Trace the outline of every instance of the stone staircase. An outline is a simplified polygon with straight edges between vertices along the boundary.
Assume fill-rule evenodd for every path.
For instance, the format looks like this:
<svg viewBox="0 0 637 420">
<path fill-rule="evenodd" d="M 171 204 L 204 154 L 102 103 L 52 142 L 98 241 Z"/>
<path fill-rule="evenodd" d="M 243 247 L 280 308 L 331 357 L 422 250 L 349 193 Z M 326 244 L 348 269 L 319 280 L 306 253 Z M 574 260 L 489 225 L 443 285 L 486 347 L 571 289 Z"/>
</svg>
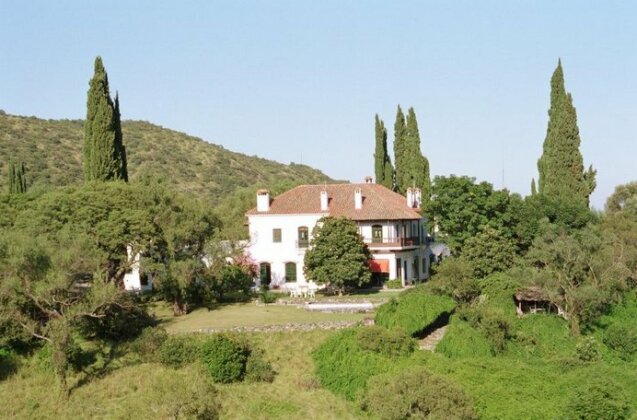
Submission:
<svg viewBox="0 0 637 420">
<path fill-rule="evenodd" d="M 445 325 L 435 330 L 428 335 L 418 341 L 418 345 L 421 350 L 435 351 L 434 350 L 437 344 L 444 336 L 447 330 L 448 326 L 449 325 Z"/>
</svg>

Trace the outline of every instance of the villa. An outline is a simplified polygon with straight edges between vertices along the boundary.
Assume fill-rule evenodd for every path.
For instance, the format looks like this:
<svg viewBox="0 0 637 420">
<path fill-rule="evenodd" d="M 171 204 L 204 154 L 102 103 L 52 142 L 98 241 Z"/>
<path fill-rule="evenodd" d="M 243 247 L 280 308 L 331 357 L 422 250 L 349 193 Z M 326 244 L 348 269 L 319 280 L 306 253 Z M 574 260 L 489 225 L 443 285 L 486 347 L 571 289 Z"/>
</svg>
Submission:
<svg viewBox="0 0 637 420">
<path fill-rule="evenodd" d="M 251 256 L 260 265 L 261 281 L 274 285 L 282 286 L 286 283 L 293 282 L 303 285 L 308 283 L 303 272 L 304 255 L 310 244 L 312 231 L 319 219 L 325 216 L 350 218 L 357 223 L 361 237 L 368 246 L 372 256 L 370 263 L 374 281 L 378 284 L 388 279 L 400 279 L 403 285 L 428 279 L 430 255 L 424 219 L 420 212 L 421 194 L 419 189 L 409 188 L 405 197 L 381 185 L 372 183 L 369 176 L 363 184 L 301 185 L 271 199 L 268 190 L 259 190 L 256 197 L 257 206 L 246 213 L 248 219 L 250 240 L 248 250 Z"/>
</svg>

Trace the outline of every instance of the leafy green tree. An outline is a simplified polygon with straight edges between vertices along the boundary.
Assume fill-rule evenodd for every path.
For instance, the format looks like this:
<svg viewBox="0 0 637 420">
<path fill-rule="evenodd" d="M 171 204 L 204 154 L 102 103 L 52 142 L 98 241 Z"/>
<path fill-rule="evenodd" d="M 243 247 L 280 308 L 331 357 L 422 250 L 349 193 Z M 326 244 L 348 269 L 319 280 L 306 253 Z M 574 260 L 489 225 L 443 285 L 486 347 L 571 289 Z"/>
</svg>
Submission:
<svg viewBox="0 0 637 420">
<path fill-rule="evenodd" d="M 405 158 L 407 147 L 407 130 L 405 117 L 400 105 L 398 105 L 396 118 L 394 126 L 394 141 L 393 145 L 394 151 L 395 173 L 395 179 L 394 183 L 396 191 L 404 195 L 408 186 L 405 181 L 406 175 L 406 167 Z"/>
<path fill-rule="evenodd" d="M 551 80 L 551 100 L 547 133 L 543 147 L 543 153 L 538 161 L 539 179 L 539 193 L 546 196 L 579 203 L 588 206 L 590 196 L 596 185 L 596 171 L 591 167 L 586 171 L 584 170 L 583 159 L 579 150 L 580 138 L 575 108 L 570 93 L 566 92 L 561 62 L 560 60 Z"/>
<path fill-rule="evenodd" d="M 9 194 L 19 194 L 27 192 L 27 185 L 25 173 L 26 171 L 24 162 L 17 164 L 13 162 L 10 162 L 9 167 Z"/>
<path fill-rule="evenodd" d="M 553 302 L 565 310 L 573 335 L 580 335 L 582 328 L 587 328 L 614 303 L 618 302 L 628 286 L 626 282 L 632 273 L 627 266 L 623 246 L 613 241 L 613 237 L 603 237 L 596 226 L 568 233 L 557 227 L 553 227 L 535 240 L 534 244 L 527 256 L 528 261 L 535 271 L 527 273 L 531 282 L 542 287 Z"/>
<path fill-rule="evenodd" d="M 626 184 L 617 186 L 614 192 L 607 200 L 605 208 L 608 215 L 614 215 L 621 212 L 624 212 L 637 218 L 637 182 L 631 182 Z"/>
<path fill-rule="evenodd" d="M 463 249 L 463 257 L 472 265 L 475 276 L 482 278 L 496 272 L 502 272 L 512 266 L 515 261 L 516 255 L 516 247 L 511 238 L 504 235 L 501 231 L 489 226 L 484 226 L 479 233 L 472 237 L 468 238 Z"/>
<path fill-rule="evenodd" d="M 475 179 L 464 176 L 460 177 L 453 175 L 448 177 L 437 176 L 434 180 L 431 200 L 425 206 L 425 213 L 438 228 L 439 234 L 455 253 L 460 253 L 466 241 L 479 233 L 484 226 L 489 226 L 499 229 L 507 236 L 512 238 L 516 236 L 516 226 L 520 223 L 517 215 L 509 210 L 513 200 L 507 191 L 494 191 L 492 185 L 486 182 L 475 184 Z"/>
<path fill-rule="evenodd" d="M 95 260 L 96 255 L 90 252 L 91 242 L 89 238 L 80 236 L 60 236 L 53 242 L 41 237 L 36 238 L 20 234 L 10 233 L 2 238 L 7 257 L 0 260 L 0 299 L 3 303 L 2 311 L 10 315 L 13 320 L 35 339 L 42 340 L 51 346 L 53 367 L 60 380 L 63 392 L 68 395 L 67 375 L 70 368 L 74 366 L 79 349 L 74 340 L 73 328 L 84 319 L 110 317 L 114 308 L 127 309 L 129 302 L 125 297 L 112 283 L 96 282 L 89 284 L 84 276 L 87 267 L 97 268 L 100 264 Z M 95 276 L 101 275 L 96 268 Z"/>
<path fill-rule="evenodd" d="M 445 259 L 436 269 L 436 273 L 426 285 L 427 289 L 431 290 L 434 294 L 452 297 L 458 303 L 470 303 L 480 295 L 480 287 L 473 273 L 473 267 L 467 260 L 462 257 Z"/>
<path fill-rule="evenodd" d="M 387 147 L 387 132 L 384 125 L 384 122 L 376 114 L 375 119 L 375 132 L 376 138 L 374 158 L 375 160 L 375 171 L 376 183 L 383 185 L 389 189 L 393 189 L 393 177 L 394 179 L 393 169 Z"/>
<path fill-rule="evenodd" d="M 371 274 L 369 266 L 370 252 L 360 236 L 356 223 L 349 219 L 343 218 L 322 217 L 313 230 L 309 249 L 305 252 L 304 263 L 304 271 L 307 278 L 321 284 L 325 284 L 336 289 L 341 293 L 347 286 L 360 286 L 367 283 L 371 280 Z"/>
<path fill-rule="evenodd" d="M 108 78 L 100 56 L 95 59 L 94 75 L 89 84 L 87 104 L 87 114 L 84 130 L 84 176 L 86 181 L 127 180 L 126 156 L 124 147 L 122 142 L 121 125 L 119 113 L 119 98 L 114 105 L 110 96 Z"/>
</svg>

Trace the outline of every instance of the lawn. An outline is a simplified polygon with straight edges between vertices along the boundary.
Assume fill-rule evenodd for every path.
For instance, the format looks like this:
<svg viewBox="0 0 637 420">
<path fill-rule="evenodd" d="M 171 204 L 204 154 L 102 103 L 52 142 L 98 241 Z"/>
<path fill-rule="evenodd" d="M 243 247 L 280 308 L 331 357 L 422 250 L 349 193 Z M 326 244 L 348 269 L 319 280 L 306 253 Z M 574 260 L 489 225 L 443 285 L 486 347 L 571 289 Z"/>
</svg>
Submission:
<svg viewBox="0 0 637 420">
<path fill-rule="evenodd" d="M 295 323 L 307 324 L 321 322 L 350 321 L 361 321 L 366 318 L 373 317 L 373 313 L 324 313 L 307 311 L 294 305 L 258 305 L 254 303 L 236 303 L 219 305 L 210 310 L 205 308 L 199 308 L 186 315 L 178 317 L 173 317 L 171 307 L 163 304 L 157 304 L 150 308 L 150 313 L 154 312 L 166 330 L 173 333 L 194 332 L 204 329 L 223 329 L 235 327 L 242 327 L 276 325 Z"/>
</svg>

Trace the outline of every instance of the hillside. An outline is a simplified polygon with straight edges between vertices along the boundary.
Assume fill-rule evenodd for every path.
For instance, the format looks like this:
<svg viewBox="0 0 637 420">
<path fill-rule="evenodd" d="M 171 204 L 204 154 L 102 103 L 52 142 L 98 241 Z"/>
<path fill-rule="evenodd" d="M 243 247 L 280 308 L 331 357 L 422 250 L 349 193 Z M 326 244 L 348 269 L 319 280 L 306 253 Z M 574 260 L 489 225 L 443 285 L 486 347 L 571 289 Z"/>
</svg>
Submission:
<svg viewBox="0 0 637 420">
<path fill-rule="evenodd" d="M 195 137 L 141 121 L 124 121 L 122 127 L 128 158 L 128 169 L 131 180 L 147 175 L 160 176 L 181 191 L 196 195 L 215 202 L 242 187 L 261 185 L 267 186 L 282 182 L 295 183 L 322 183 L 332 181 L 329 177 L 317 170 L 305 165 L 292 164 L 288 165 L 265 159 L 233 152 Z M 0 192 L 7 189 L 7 164 L 11 158 L 26 162 L 28 182 L 32 185 L 41 184 L 59 186 L 82 182 L 81 152 L 83 137 L 83 120 L 45 120 L 34 117 L 13 116 L 0 111 Z"/>
</svg>

